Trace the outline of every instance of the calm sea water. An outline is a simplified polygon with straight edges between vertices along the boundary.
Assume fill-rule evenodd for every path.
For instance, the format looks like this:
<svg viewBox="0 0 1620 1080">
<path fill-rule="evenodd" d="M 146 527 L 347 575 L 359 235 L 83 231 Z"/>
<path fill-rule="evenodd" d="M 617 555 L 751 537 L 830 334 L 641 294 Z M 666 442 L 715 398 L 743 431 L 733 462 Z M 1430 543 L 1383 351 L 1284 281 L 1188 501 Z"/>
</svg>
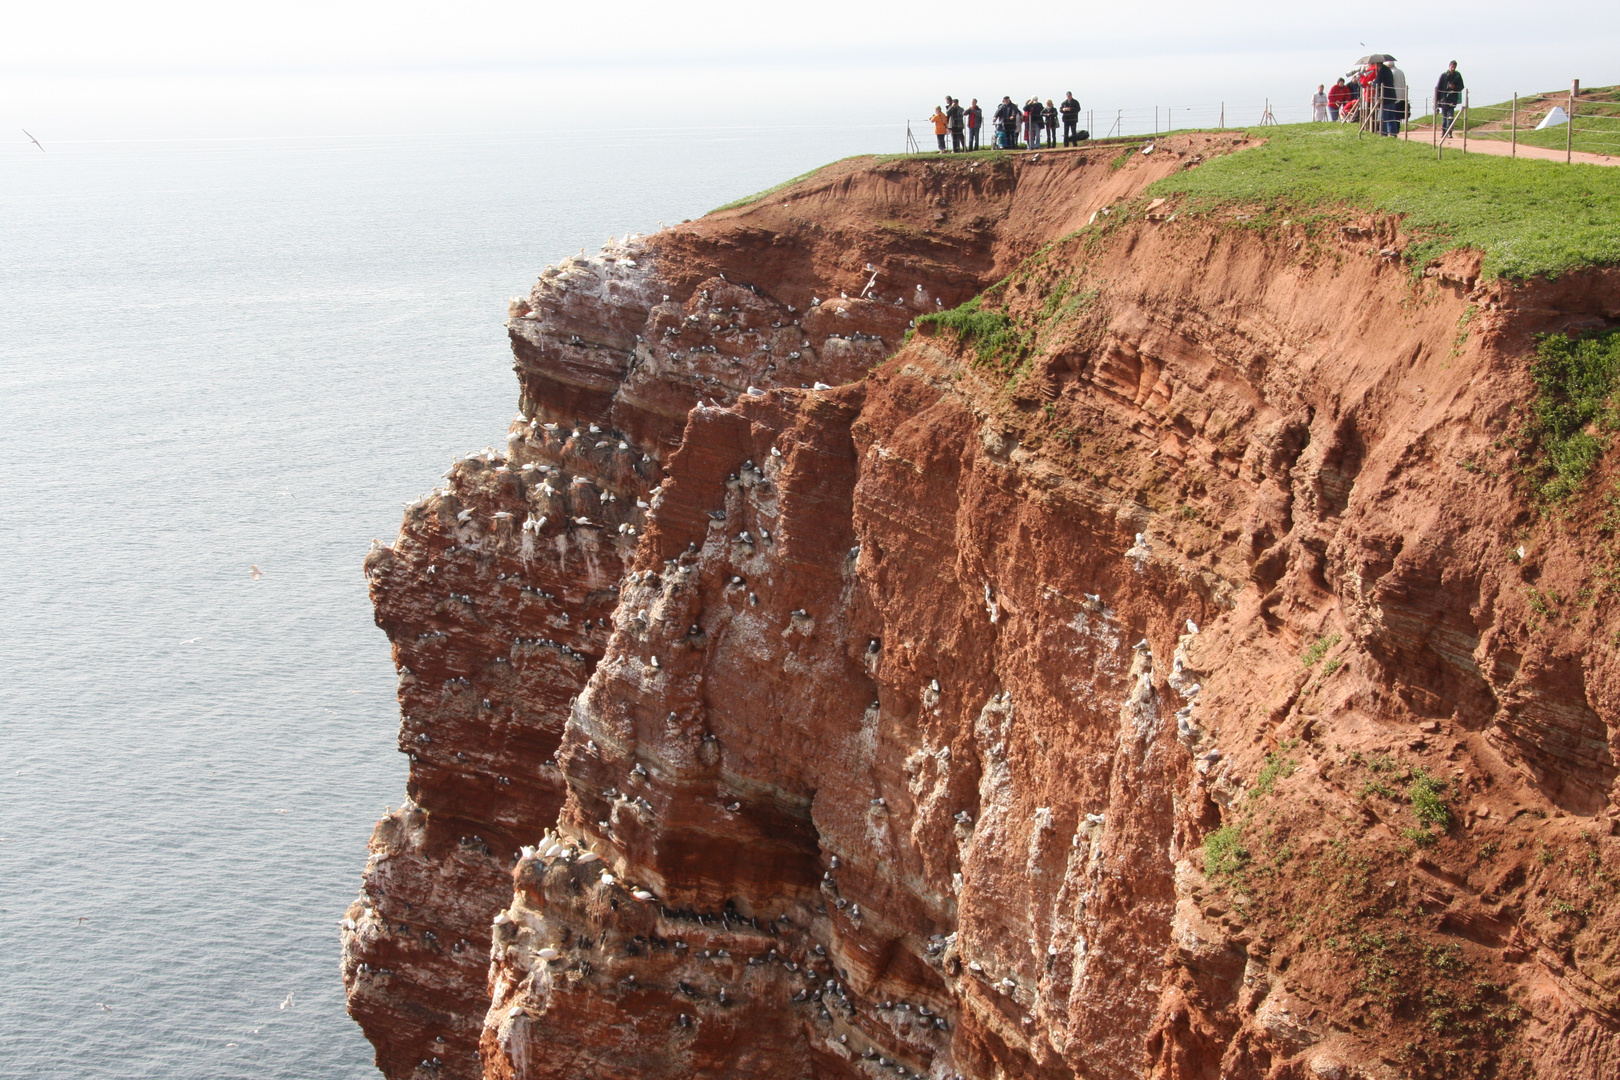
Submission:
<svg viewBox="0 0 1620 1080">
<path fill-rule="evenodd" d="M 651 231 L 845 154 L 891 147 L 886 129 L 715 129 L 589 138 L 538 134 L 72 144 L 0 150 L 0 1077 L 316 1078 L 373 1076 L 370 1047 L 343 1011 L 336 923 L 356 888 L 372 821 L 404 791 L 392 670 L 384 635 L 373 626 L 360 566 L 372 538 L 393 538 L 403 504 L 432 487 L 452 456 L 500 440 L 517 398 L 502 322 L 507 297 L 524 292 L 544 264 L 627 231 Z"/>
</svg>

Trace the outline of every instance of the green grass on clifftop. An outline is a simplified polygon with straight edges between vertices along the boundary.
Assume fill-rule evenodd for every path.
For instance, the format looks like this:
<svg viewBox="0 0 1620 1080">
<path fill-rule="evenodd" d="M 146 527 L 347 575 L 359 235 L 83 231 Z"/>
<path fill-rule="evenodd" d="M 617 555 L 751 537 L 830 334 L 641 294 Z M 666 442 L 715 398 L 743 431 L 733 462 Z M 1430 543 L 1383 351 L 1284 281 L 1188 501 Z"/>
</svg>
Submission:
<svg viewBox="0 0 1620 1080">
<path fill-rule="evenodd" d="M 715 208 L 712 213 L 742 208 L 759 202 L 768 196 L 798 184 L 815 176 L 844 162 L 862 160 L 874 165 L 886 161 L 905 156 L 891 154 L 885 155 L 869 154 L 867 155 L 855 155 L 830 162 L 750 195 L 732 201 Z"/>
<path fill-rule="evenodd" d="M 1149 193 L 1190 195 L 1194 208 L 1247 203 L 1290 213 L 1342 205 L 1405 215 L 1403 227 L 1420 239 L 1408 255 L 1421 264 L 1452 248 L 1471 247 L 1485 252 L 1484 274 L 1518 279 L 1586 266 L 1620 265 L 1620 168 L 1502 158 L 1448 151 L 1440 162 L 1427 141 L 1363 137 L 1339 125 L 1308 124 L 1250 130 L 1250 134 L 1267 140 L 1262 146 L 1213 159 L 1154 184 Z"/>
</svg>

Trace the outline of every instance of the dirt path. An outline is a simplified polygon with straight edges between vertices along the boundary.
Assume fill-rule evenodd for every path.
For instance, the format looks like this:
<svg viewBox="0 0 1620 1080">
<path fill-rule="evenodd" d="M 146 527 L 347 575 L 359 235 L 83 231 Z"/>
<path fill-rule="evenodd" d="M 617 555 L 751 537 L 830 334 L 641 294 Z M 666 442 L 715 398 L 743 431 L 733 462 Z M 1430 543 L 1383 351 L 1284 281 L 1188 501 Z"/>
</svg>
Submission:
<svg viewBox="0 0 1620 1080">
<path fill-rule="evenodd" d="M 1470 139 L 1467 146 L 1467 153 L 1481 153 L 1504 157 L 1513 156 L 1513 147 L 1510 143 L 1489 139 Z M 1525 145 L 1521 143 L 1517 147 L 1517 156 L 1522 158 L 1563 162 L 1565 158 L 1565 151 Z M 1574 152 L 1570 158 L 1575 162 L 1607 166 L 1620 166 L 1620 156 L 1605 155 L 1586 152 Z M 1446 141 L 1445 154 L 1463 153 L 1463 146 L 1461 138 L 1454 137 Z M 1427 141 L 1428 133 L 1415 133 L 1412 142 Z"/>
</svg>

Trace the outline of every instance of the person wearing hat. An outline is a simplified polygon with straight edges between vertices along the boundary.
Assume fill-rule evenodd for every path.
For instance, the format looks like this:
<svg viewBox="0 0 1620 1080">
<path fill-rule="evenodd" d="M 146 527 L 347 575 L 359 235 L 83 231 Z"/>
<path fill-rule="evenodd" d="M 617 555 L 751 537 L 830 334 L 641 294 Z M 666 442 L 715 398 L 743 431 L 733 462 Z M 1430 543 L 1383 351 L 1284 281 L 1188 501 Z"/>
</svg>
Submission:
<svg viewBox="0 0 1620 1080">
<path fill-rule="evenodd" d="M 965 147 L 964 138 L 964 122 L 965 112 L 960 105 L 959 99 L 947 98 L 948 103 L 947 114 L 951 143 L 952 152 L 961 153 Z"/>
<path fill-rule="evenodd" d="M 1043 125 L 1044 109 L 1038 97 L 1031 97 L 1026 103 L 1023 110 L 1023 116 L 1025 124 L 1024 131 L 1027 149 L 1032 150 L 1040 149 L 1041 130 Z"/>
</svg>

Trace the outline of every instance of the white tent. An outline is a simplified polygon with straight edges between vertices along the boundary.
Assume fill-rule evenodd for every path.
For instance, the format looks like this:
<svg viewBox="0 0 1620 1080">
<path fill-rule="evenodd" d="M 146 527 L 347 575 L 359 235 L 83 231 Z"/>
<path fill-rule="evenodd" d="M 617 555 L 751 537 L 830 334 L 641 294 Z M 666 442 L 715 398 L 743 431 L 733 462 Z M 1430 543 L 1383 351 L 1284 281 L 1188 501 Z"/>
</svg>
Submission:
<svg viewBox="0 0 1620 1080">
<path fill-rule="evenodd" d="M 1541 130 L 1569 123 L 1569 116 L 1561 106 L 1555 106 L 1537 126 L 1535 130 Z"/>
</svg>

